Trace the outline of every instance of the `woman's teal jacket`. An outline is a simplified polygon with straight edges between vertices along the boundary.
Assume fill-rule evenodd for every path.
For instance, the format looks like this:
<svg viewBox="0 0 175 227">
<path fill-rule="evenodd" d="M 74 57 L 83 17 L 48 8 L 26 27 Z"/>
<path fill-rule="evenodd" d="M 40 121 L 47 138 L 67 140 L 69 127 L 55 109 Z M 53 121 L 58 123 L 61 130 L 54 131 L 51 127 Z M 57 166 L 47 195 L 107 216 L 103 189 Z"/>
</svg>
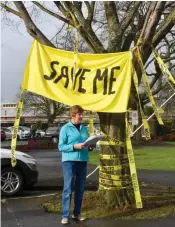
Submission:
<svg viewBox="0 0 175 227">
<path fill-rule="evenodd" d="M 59 143 L 58 148 L 61 153 L 62 151 L 62 162 L 69 161 L 88 161 L 89 159 L 88 151 L 88 147 L 85 148 L 80 150 L 74 150 L 73 145 L 85 142 L 85 141 L 88 137 L 88 130 L 85 126 L 81 125 L 80 126 L 80 131 L 73 125 L 71 121 L 70 121 L 62 127 L 60 131 L 59 138 Z"/>
</svg>

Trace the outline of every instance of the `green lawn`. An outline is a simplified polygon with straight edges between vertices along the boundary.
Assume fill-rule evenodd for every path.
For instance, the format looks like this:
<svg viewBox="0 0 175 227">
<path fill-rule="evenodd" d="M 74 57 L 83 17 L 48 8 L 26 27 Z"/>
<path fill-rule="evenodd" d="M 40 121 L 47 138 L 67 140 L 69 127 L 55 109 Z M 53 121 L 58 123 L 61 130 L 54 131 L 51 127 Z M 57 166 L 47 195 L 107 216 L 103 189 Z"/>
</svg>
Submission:
<svg viewBox="0 0 175 227">
<path fill-rule="evenodd" d="M 138 149 L 134 149 L 134 153 L 136 165 L 137 169 L 158 170 L 171 170 L 171 171 L 175 170 L 175 147 L 145 147 Z M 89 163 L 93 165 L 99 165 L 99 152 L 97 151 L 92 151 L 94 152 L 89 152 L 90 156 L 90 161 Z"/>
<path fill-rule="evenodd" d="M 164 144 L 175 145 L 175 141 L 164 141 Z"/>
</svg>

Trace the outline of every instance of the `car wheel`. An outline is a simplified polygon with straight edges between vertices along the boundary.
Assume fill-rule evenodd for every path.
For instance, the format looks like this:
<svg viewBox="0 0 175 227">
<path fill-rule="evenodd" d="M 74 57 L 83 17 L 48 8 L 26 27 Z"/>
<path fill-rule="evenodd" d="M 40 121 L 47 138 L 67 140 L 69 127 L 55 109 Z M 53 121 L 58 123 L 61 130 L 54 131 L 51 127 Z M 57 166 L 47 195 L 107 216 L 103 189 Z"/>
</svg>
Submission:
<svg viewBox="0 0 175 227">
<path fill-rule="evenodd" d="M 52 143 L 58 143 L 58 138 L 56 137 L 52 137 Z"/>
<path fill-rule="evenodd" d="M 23 177 L 19 171 L 14 168 L 10 167 L 2 169 L 1 174 L 1 191 L 2 195 L 7 196 L 11 196 L 15 194 L 21 190 L 23 185 Z"/>
</svg>

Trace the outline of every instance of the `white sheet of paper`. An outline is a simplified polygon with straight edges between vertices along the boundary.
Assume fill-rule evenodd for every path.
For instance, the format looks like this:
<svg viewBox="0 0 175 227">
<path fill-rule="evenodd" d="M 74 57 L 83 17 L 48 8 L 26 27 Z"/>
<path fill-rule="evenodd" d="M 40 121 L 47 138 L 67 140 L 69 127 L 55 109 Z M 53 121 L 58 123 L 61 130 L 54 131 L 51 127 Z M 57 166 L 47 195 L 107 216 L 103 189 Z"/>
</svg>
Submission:
<svg viewBox="0 0 175 227">
<path fill-rule="evenodd" d="M 93 135 L 95 136 L 91 136 L 84 142 L 86 145 L 90 145 L 95 144 L 105 136 L 102 135 Z"/>
</svg>

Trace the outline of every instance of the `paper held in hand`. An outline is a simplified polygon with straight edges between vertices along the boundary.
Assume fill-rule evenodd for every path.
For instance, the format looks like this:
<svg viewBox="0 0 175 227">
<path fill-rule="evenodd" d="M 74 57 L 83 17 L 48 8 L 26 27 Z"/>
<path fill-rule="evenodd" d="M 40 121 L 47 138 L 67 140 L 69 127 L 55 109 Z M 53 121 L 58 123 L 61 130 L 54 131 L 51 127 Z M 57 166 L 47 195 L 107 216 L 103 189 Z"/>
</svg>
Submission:
<svg viewBox="0 0 175 227">
<path fill-rule="evenodd" d="M 93 135 L 95 136 L 91 136 L 83 143 L 86 145 L 90 145 L 95 144 L 105 136 L 102 135 Z"/>
</svg>

